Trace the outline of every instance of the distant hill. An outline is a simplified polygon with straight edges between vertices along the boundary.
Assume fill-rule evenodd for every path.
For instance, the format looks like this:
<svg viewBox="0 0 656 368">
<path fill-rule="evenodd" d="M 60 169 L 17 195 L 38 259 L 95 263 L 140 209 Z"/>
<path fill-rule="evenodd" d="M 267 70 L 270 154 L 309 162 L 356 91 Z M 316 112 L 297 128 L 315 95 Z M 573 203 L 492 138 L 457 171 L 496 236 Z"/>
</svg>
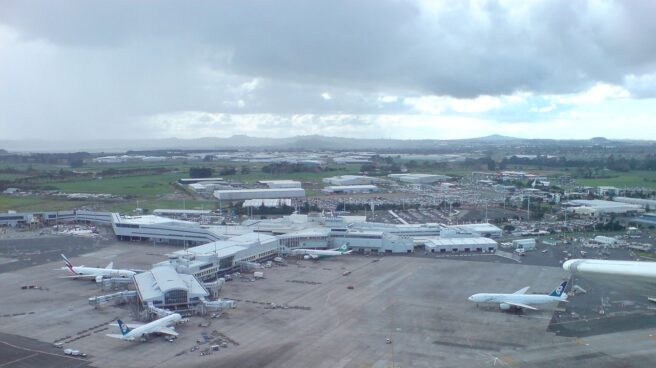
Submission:
<svg viewBox="0 0 656 368">
<path fill-rule="evenodd" d="M 267 138 L 238 135 L 226 138 L 206 137 L 191 139 L 180 139 L 176 138 L 158 139 L 94 140 L 68 141 L 22 140 L 0 140 L 0 146 L 11 152 L 74 152 L 78 151 L 97 152 L 113 152 L 163 150 L 251 150 L 255 149 L 276 150 L 336 150 L 404 152 L 445 152 L 449 151 L 468 152 L 493 146 L 542 145 L 578 145 L 603 144 L 652 144 L 652 141 L 630 141 L 608 140 L 604 138 L 595 138 L 586 140 L 525 139 L 494 134 L 489 136 L 475 138 L 454 140 L 422 139 L 413 140 L 328 137 L 317 135 L 299 136 L 284 138 Z"/>
<path fill-rule="evenodd" d="M 494 142 L 520 141 L 525 140 L 527 139 L 500 135 L 498 134 L 494 134 L 492 135 L 470 139 L 469 140 L 473 141 Z"/>
</svg>

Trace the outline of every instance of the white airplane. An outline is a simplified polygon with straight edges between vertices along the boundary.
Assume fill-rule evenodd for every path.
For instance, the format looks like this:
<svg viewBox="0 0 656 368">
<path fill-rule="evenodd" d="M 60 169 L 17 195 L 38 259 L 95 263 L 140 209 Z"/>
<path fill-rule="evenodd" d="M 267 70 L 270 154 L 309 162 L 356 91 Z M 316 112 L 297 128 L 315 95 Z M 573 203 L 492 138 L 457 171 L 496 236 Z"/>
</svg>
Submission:
<svg viewBox="0 0 656 368">
<path fill-rule="evenodd" d="M 104 268 L 99 268 L 80 266 L 74 266 L 63 254 L 61 255 L 65 262 L 66 267 L 62 267 L 61 269 L 70 271 L 73 275 L 69 276 L 65 276 L 62 278 L 94 279 L 96 282 L 100 282 L 105 278 L 129 278 L 135 275 L 137 272 L 129 270 L 117 269 L 113 269 L 113 262 L 111 262 Z"/>
<path fill-rule="evenodd" d="M 503 310 L 508 310 L 513 308 L 518 309 L 526 308 L 532 310 L 538 310 L 538 308 L 532 306 L 532 304 L 546 304 L 556 302 L 561 302 L 566 301 L 567 295 L 564 291 L 567 285 L 567 281 L 560 283 L 560 285 L 548 295 L 538 294 L 526 294 L 526 291 L 530 288 L 527 286 L 511 294 L 480 293 L 470 296 L 468 300 L 478 303 L 499 303 L 500 309 Z"/>
<path fill-rule="evenodd" d="M 347 245 L 348 244 L 344 244 L 338 248 L 327 250 L 305 249 L 294 249 L 291 254 L 294 256 L 298 256 L 302 255 L 304 259 L 310 259 L 315 260 L 328 257 L 339 256 L 352 253 L 352 250 L 348 250 Z"/>
<path fill-rule="evenodd" d="M 106 336 L 120 339 L 128 341 L 133 341 L 138 338 L 141 339 L 146 339 L 148 335 L 158 333 L 177 337 L 179 334 L 170 326 L 182 320 L 182 316 L 178 313 L 174 313 L 146 324 L 126 324 L 119 319 L 117 322 L 121 332 L 121 334 L 107 334 Z"/>
</svg>

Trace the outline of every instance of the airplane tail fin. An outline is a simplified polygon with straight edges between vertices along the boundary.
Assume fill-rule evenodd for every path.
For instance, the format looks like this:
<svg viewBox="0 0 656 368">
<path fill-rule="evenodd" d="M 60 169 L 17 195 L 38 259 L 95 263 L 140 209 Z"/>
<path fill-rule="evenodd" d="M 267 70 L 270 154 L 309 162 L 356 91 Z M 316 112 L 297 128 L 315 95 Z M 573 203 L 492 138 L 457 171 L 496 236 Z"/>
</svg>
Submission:
<svg viewBox="0 0 656 368">
<path fill-rule="evenodd" d="M 563 294 L 564 295 L 564 299 L 565 297 L 566 299 L 567 295 L 564 291 L 567 285 L 567 281 L 564 281 L 555 289 L 551 292 L 550 296 L 554 297 L 558 297 L 563 298 Z"/>
<path fill-rule="evenodd" d="M 107 269 L 113 269 L 113 262 L 111 262 L 104 268 Z"/>
<path fill-rule="evenodd" d="M 340 252 L 347 252 L 348 250 L 348 244 L 346 243 L 342 245 L 338 248 L 336 250 Z"/>
<path fill-rule="evenodd" d="M 120 319 L 117 321 L 121 332 L 123 336 L 130 332 L 130 328 L 122 321 Z"/>
<path fill-rule="evenodd" d="M 64 259 L 66 267 L 72 272 L 74 272 L 73 269 L 73 265 L 67 258 L 64 254 L 61 254 L 61 257 Z"/>
</svg>

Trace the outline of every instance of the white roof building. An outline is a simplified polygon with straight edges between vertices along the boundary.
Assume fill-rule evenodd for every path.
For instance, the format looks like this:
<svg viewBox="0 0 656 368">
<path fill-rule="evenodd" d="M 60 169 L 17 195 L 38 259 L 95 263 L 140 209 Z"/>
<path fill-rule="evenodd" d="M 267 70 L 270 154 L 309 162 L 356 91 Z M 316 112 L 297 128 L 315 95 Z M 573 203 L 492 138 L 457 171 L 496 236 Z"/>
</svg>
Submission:
<svg viewBox="0 0 656 368">
<path fill-rule="evenodd" d="M 359 185 L 375 184 L 376 183 L 384 182 L 386 180 L 378 178 L 366 176 L 354 175 L 344 175 L 342 176 L 338 176 L 326 178 L 325 177 L 322 181 L 327 184 L 336 186 Z"/>
<path fill-rule="evenodd" d="M 260 184 L 268 185 L 267 186 L 272 189 L 283 188 L 301 188 L 301 182 L 293 180 L 265 180 L 263 181 L 259 181 Z"/>
<path fill-rule="evenodd" d="M 212 194 L 218 199 L 232 201 L 252 199 L 265 199 L 288 198 L 301 198 L 305 197 L 305 190 L 301 188 L 279 188 L 275 189 L 248 189 L 226 190 L 217 190 Z"/>
<path fill-rule="evenodd" d="M 380 191 L 378 187 L 374 185 L 337 185 L 335 186 L 328 186 L 323 189 L 322 188 L 322 192 L 327 193 L 371 193 Z"/>
<path fill-rule="evenodd" d="M 566 203 L 569 205 L 566 211 L 577 214 L 596 216 L 606 214 L 620 214 L 644 212 L 644 209 L 641 205 L 602 200 L 572 200 Z"/>
<path fill-rule="evenodd" d="M 388 177 L 404 182 L 416 184 L 430 184 L 438 182 L 445 181 L 451 179 L 451 177 L 443 175 L 426 174 L 414 173 L 409 173 L 407 174 L 389 174 Z"/>
<path fill-rule="evenodd" d="M 497 248 L 497 242 L 492 239 L 484 237 L 432 237 L 424 240 L 424 244 L 427 251 L 440 253 L 453 252 L 494 252 Z"/>
</svg>

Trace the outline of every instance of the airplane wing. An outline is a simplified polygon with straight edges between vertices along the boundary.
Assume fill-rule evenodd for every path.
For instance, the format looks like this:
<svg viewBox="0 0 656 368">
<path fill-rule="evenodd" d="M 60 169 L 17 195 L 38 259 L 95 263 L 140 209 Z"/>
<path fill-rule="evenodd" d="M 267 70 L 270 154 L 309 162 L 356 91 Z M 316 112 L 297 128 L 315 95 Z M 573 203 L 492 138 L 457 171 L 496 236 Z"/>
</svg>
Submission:
<svg viewBox="0 0 656 368">
<path fill-rule="evenodd" d="M 107 269 L 112 269 L 113 267 L 113 262 L 111 262 L 104 268 Z"/>
<path fill-rule="evenodd" d="M 58 278 L 70 278 L 87 279 L 94 279 L 97 277 L 94 275 L 72 275 L 68 276 L 61 276 Z"/>
<path fill-rule="evenodd" d="M 130 329 L 134 329 L 142 326 L 145 324 L 124 324 Z M 119 326 L 115 323 L 111 323 L 107 325 L 111 327 L 117 328 Z"/>
<path fill-rule="evenodd" d="M 106 334 L 106 336 L 114 338 L 121 339 L 125 340 L 124 336 L 120 334 Z"/>
<path fill-rule="evenodd" d="M 175 336 L 177 336 L 179 335 L 176 331 L 171 328 L 167 327 L 161 327 L 157 332 L 164 334 Z"/>
<path fill-rule="evenodd" d="M 514 294 L 525 294 L 528 290 L 530 287 L 528 286 L 526 287 L 525 287 L 521 289 L 520 289 L 513 293 Z"/>
<path fill-rule="evenodd" d="M 537 310 L 539 309 L 532 306 L 524 304 L 513 302 L 504 301 L 503 303 L 505 303 L 516 307 L 528 309 L 533 310 Z"/>
</svg>

